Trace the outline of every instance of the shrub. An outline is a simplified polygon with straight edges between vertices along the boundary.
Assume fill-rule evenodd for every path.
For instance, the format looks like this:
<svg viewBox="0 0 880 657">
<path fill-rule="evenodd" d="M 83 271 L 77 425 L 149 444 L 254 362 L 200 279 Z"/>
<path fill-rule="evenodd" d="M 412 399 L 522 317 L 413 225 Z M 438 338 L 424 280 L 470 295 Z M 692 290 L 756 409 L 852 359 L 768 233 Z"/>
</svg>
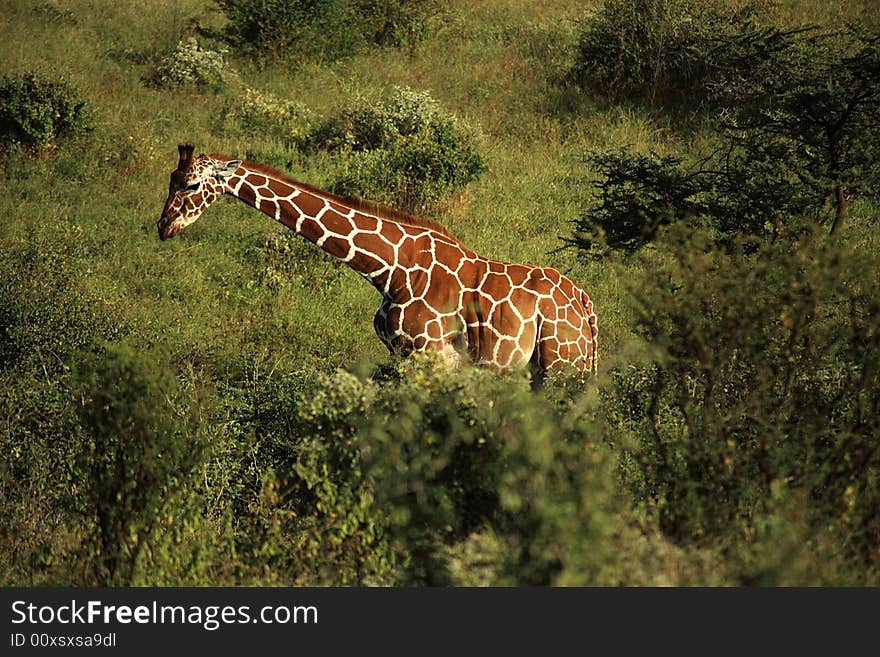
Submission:
<svg viewBox="0 0 880 657">
<path fill-rule="evenodd" d="M 312 111 L 304 105 L 296 101 L 281 99 L 274 95 L 247 88 L 243 99 L 238 99 L 226 109 L 225 116 L 228 126 L 244 133 L 279 139 L 288 147 L 302 147 L 307 143 L 315 121 Z"/>
<path fill-rule="evenodd" d="M 75 466 L 84 442 L 72 391 L 75 387 L 75 377 L 68 373 L 52 373 L 49 377 L 43 371 L 22 369 L 0 372 L 0 415 L 3 421 L 0 431 L 0 448 L 5 456 L 0 461 L 0 576 L 4 584 L 37 585 L 85 585 L 84 564 L 90 559 L 83 547 L 90 531 L 80 522 L 87 508 L 82 493 L 82 480 Z"/>
<path fill-rule="evenodd" d="M 392 120 L 385 106 L 360 101 L 359 104 L 346 108 L 316 124 L 307 143 L 312 148 L 333 152 L 374 150 L 390 146 L 401 136 Z"/>
<path fill-rule="evenodd" d="M 475 133 L 461 124 L 454 116 L 444 111 L 428 93 L 397 87 L 389 102 L 372 105 L 362 104 L 333 115 L 315 127 L 310 141 L 313 147 L 346 155 L 340 172 L 332 186 L 334 192 L 364 196 L 410 211 L 425 211 L 445 195 L 460 189 L 481 174 L 485 167 L 484 161 L 474 147 Z"/>
<path fill-rule="evenodd" d="M 880 106 L 880 31 L 851 27 L 841 32 L 806 32 L 787 38 L 784 47 L 776 50 L 747 70 L 727 71 L 715 88 L 716 101 L 729 108 L 723 127 L 727 141 L 742 150 L 747 161 L 768 169 L 781 170 L 814 197 L 817 210 L 828 200 L 835 210 L 830 232 L 837 232 L 844 222 L 850 195 L 876 194 L 880 188 L 880 131 L 876 119 Z"/>
<path fill-rule="evenodd" d="M 289 584 L 390 584 L 396 582 L 398 565 L 405 557 L 392 548 L 385 527 L 383 508 L 377 507 L 357 465 L 357 446 L 351 441 L 356 429 L 346 422 L 361 415 L 373 396 L 373 385 L 353 377 L 339 374 L 333 386 L 327 378 L 308 381 L 297 375 L 262 376 L 232 398 L 239 398 L 226 425 L 234 443 L 248 446 L 234 456 L 235 468 L 225 474 L 237 535 L 237 552 L 241 557 L 244 571 L 260 582 Z"/>
<path fill-rule="evenodd" d="M 2 559 L 0 563 L 0 576 L 5 582 L 40 583 L 69 586 L 122 585 L 195 581 L 204 573 L 197 565 L 213 535 L 200 521 L 199 480 L 189 478 L 201 458 L 199 433 L 187 410 L 188 403 L 173 378 L 147 358 L 124 347 L 110 347 L 101 354 L 82 354 L 77 368 L 52 374 L 39 369 L 2 373 L 0 446 L 6 456 L 0 465 Z"/>
<path fill-rule="evenodd" d="M 739 236 L 752 240 L 777 236 L 784 233 L 791 239 L 801 235 L 808 225 L 807 214 L 816 212 L 824 200 L 799 183 L 796 176 L 777 162 L 765 159 L 752 159 L 738 150 L 731 149 L 720 156 L 716 154 L 699 162 L 677 155 L 660 156 L 635 154 L 625 150 L 590 154 L 586 159 L 599 173 L 596 202 L 574 221 L 575 235 L 567 241 L 592 257 L 602 257 L 609 247 L 631 253 L 655 239 L 660 228 L 675 223 L 710 227 L 719 242 L 728 242 Z"/>
<path fill-rule="evenodd" d="M 838 554 L 845 554 L 852 573 L 869 580 L 877 575 L 880 536 L 875 516 L 880 504 L 880 454 L 876 442 L 880 403 L 880 335 L 875 319 L 880 303 L 880 287 L 862 274 L 877 267 L 876 257 L 805 242 L 799 246 L 765 245 L 754 255 L 714 250 L 703 232 L 688 237 L 683 230 L 671 230 L 660 244 L 664 257 L 653 256 L 646 265 L 650 277 L 634 287 L 637 328 L 653 349 L 652 363 L 616 372 L 609 410 L 636 439 L 632 458 L 639 476 L 627 477 L 638 497 L 656 508 L 665 532 L 681 541 L 698 541 L 721 536 L 750 537 L 780 499 L 791 503 L 802 491 L 810 499 L 806 534 L 813 545 L 824 534 Z"/>
<path fill-rule="evenodd" d="M 189 510 L 181 507 L 179 492 L 192 483 L 191 474 L 202 458 L 202 447 L 195 424 L 178 392 L 175 380 L 169 373 L 158 368 L 145 357 L 125 347 L 113 347 L 104 357 L 85 362 L 80 373 L 82 402 L 80 413 L 83 430 L 87 439 L 78 457 L 78 469 L 83 476 L 87 511 L 95 525 L 93 540 L 97 581 L 107 585 L 130 585 L 157 577 L 158 573 L 144 574 L 143 562 L 157 536 L 172 525 L 172 518 L 178 526 Z"/>
<path fill-rule="evenodd" d="M 575 237 L 570 242 L 596 258 L 604 254 L 604 247 L 622 249 L 630 253 L 654 239 L 660 227 L 687 219 L 703 218 L 709 209 L 704 202 L 705 189 L 700 178 L 682 166 L 682 158 L 674 156 L 652 157 L 620 151 L 619 153 L 597 153 L 589 156 L 588 161 L 596 167 L 602 177 L 599 181 L 598 202 L 591 207 L 575 222 L 576 230 Z"/>
<path fill-rule="evenodd" d="M 739 232 L 757 237 L 785 233 L 790 239 L 802 234 L 808 224 L 828 216 L 827 206 L 833 207 L 832 234 L 843 224 L 851 195 L 876 195 L 880 185 L 880 132 L 873 118 L 880 109 L 880 34 L 869 35 L 851 28 L 846 33 L 789 35 L 785 44 L 763 63 L 744 70 L 723 73 L 715 90 L 716 101 L 728 106 L 717 125 L 719 146 L 696 164 L 686 163 L 682 156 L 650 157 L 625 152 L 595 154 L 587 158 L 601 173 L 599 201 L 575 222 L 578 232 L 572 242 L 586 251 L 602 252 L 602 244 L 631 251 L 653 239 L 658 227 L 678 220 L 711 225 L 724 240 Z"/>
<path fill-rule="evenodd" d="M 267 382 L 266 394 L 239 423 L 242 430 L 254 432 L 259 450 L 250 458 L 270 473 L 259 492 L 250 491 L 249 520 L 241 525 L 241 541 L 260 548 L 256 565 L 287 573 L 296 582 L 347 583 L 446 584 L 478 581 L 483 584 L 604 584 L 649 582 L 639 558 L 674 552 L 658 536 L 641 533 L 616 485 L 613 455 L 590 438 L 591 426 L 584 416 L 582 404 L 531 393 L 526 378 L 503 378 L 471 367 L 451 372 L 426 357 L 406 360 L 375 382 L 343 371 L 304 386 L 295 380 Z M 632 558 L 619 559 L 624 548 Z"/>
<path fill-rule="evenodd" d="M 83 352 L 100 350 L 102 341 L 118 339 L 130 329 L 125 320 L 100 313 L 100 302 L 81 291 L 77 279 L 76 254 L 34 234 L 26 245 L 10 249 L 0 256 L 0 363 L 0 369 L 9 371 L 38 369 L 48 375 L 66 371 L 78 361 Z"/>
<path fill-rule="evenodd" d="M 444 110 L 437 100 L 432 97 L 429 92 L 396 86 L 392 95 L 386 102 L 374 103 L 361 100 L 315 126 L 311 141 L 314 147 L 329 151 L 347 149 L 358 151 L 386 148 L 403 139 L 415 137 L 442 128 L 452 131 L 467 132 L 455 116 Z"/>
<path fill-rule="evenodd" d="M 216 51 L 203 48 L 194 37 L 184 41 L 179 42 L 173 54 L 161 60 L 154 69 L 143 78 L 146 83 L 158 88 L 171 88 L 190 85 L 198 87 L 217 89 L 223 87 L 234 73 L 227 64 L 224 57 L 225 50 Z"/>
<path fill-rule="evenodd" d="M 370 43 L 389 46 L 411 46 L 424 40 L 427 35 L 427 19 L 439 10 L 439 4 L 434 0 L 355 0 L 354 4 L 364 23 L 364 33 Z"/>
<path fill-rule="evenodd" d="M 688 186 L 670 195 L 714 194 L 719 187 L 730 219 L 716 217 L 715 223 L 737 230 L 737 224 L 754 233 L 763 225 L 808 212 L 818 219 L 826 215 L 826 204 L 833 206 L 832 234 L 843 224 L 851 195 L 876 194 L 880 180 L 880 137 L 874 117 L 880 108 L 880 35 L 875 28 L 853 27 L 831 32 L 808 27 L 787 30 L 760 25 L 752 9 L 726 16 L 717 4 L 699 5 L 681 0 L 609 0 L 586 25 L 581 36 L 580 57 L 571 75 L 581 85 L 594 87 L 613 99 L 632 98 L 706 103 L 721 110 L 715 118 L 721 142 L 718 150 L 705 158 L 714 173 L 685 173 Z M 622 240 L 632 245 L 635 233 L 648 237 L 659 219 L 630 217 Z M 636 168 L 628 177 L 634 181 L 649 171 Z M 655 186 L 656 181 L 645 181 L 659 195 L 668 193 Z M 653 172 L 673 173 L 674 167 L 663 166 Z M 731 219 L 738 213 L 748 215 L 742 220 Z"/>
<path fill-rule="evenodd" d="M 229 21 L 220 36 L 234 48 L 248 51 L 255 56 L 276 59 L 297 55 L 332 60 L 358 49 L 363 44 L 363 37 L 357 28 L 352 5 L 345 0 L 299 0 L 292 2 L 285 0 L 217 0 L 217 4 Z"/>
<path fill-rule="evenodd" d="M 462 153 L 453 140 L 444 141 L 440 136 L 437 141 L 416 140 L 393 149 L 383 149 L 355 154 L 346 161 L 341 172 L 333 183 L 331 189 L 341 194 L 364 196 L 410 212 L 428 212 L 445 196 L 462 188 L 484 169 L 479 157 L 469 149 Z"/>
<path fill-rule="evenodd" d="M 419 0 L 415 2 L 400 0 L 378 2 L 374 0 L 298 0 L 294 2 L 283 0 L 215 0 L 229 21 L 220 36 L 235 48 L 247 50 L 260 57 L 275 59 L 294 57 L 306 57 L 332 61 L 350 55 L 368 45 L 401 45 L 419 40 L 424 34 L 424 19 L 433 10 L 434 0 Z"/>
<path fill-rule="evenodd" d="M 582 23 L 575 63 L 570 74 L 575 83 L 615 100 L 632 98 L 660 102 L 682 102 L 692 106 L 710 97 L 709 85 L 724 71 L 748 69 L 782 46 L 789 33 L 772 27 L 761 27 L 758 12 L 750 7 L 736 13 L 730 13 L 721 2 L 694 2 L 690 0 L 606 0 L 595 13 L 587 17 Z"/>
<path fill-rule="evenodd" d="M 53 81 L 32 73 L 26 73 L 15 77 L 5 77 L 0 84 L 0 145 L 6 146 L 17 143 L 33 149 L 44 149 L 52 146 L 62 139 L 82 134 L 90 128 L 90 115 L 86 102 L 80 99 L 75 89 L 63 81 Z"/>
<path fill-rule="evenodd" d="M 224 126 L 275 140 L 274 148 L 258 147 L 252 151 L 254 155 L 283 167 L 290 165 L 293 154 L 288 148 L 307 153 L 322 151 L 335 155 L 338 168 L 328 186 L 337 194 L 362 196 L 406 210 L 418 212 L 428 210 L 444 196 L 460 189 L 481 174 L 485 165 L 474 144 L 476 133 L 443 108 L 428 92 L 397 87 L 388 101 L 375 103 L 362 101 L 320 120 L 306 106 L 294 101 L 285 101 L 269 94 L 248 90 L 244 99 L 228 108 L 224 118 Z"/>
</svg>

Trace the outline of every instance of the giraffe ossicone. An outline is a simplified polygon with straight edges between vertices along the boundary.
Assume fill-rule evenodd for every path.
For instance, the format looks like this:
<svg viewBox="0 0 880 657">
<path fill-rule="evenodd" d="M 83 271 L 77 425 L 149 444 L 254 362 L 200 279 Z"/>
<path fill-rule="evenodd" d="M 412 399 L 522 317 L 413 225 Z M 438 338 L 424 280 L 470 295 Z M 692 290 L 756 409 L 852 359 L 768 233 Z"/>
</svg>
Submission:
<svg viewBox="0 0 880 657">
<path fill-rule="evenodd" d="M 480 256 L 463 245 L 439 224 L 356 198 L 339 196 L 294 179 L 269 167 L 216 154 L 193 156 L 193 146 L 180 144 L 178 166 L 171 174 L 169 192 L 158 226 L 160 239 L 169 239 L 197 220 L 208 206 L 222 195 L 232 195 L 291 229 L 350 266 L 374 286 L 383 296 L 373 324 L 378 336 L 391 352 L 407 354 L 417 351 L 437 351 L 451 364 L 466 357 L 478 365 L 502 372 L 531 365 L 539 377 L 549 371 L 573 367 L 582 373 L 598 370 L 597 317 L 592 301 L 580 287 L 553 268 L 500 262 Z"/>
</svg>

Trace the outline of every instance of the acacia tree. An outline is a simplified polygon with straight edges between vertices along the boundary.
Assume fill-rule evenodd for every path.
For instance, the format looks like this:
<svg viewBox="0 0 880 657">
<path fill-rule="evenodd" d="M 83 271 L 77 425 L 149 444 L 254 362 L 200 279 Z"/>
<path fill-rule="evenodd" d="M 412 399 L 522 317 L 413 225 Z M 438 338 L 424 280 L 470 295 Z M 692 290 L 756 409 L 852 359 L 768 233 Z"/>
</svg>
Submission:
<svg viewBox="0 0 880 657">
<path fill-rule="evenodd" d="M 568 242 L 593 255 L 602 255 L 605 246 L 633 251 L 654 238 L 660 226 L 681 221 L 709 225 L 723 241 L 737 234 L 797 237 L 809 223 L 826 215 L 829 202 L 833 210 L 830 233 L 837 234 L 845 220 L 849 197 L 880 192 L 880 45 L 880 32 L 851 27 L 835 33 L 806 27 L 784 32 L 769 28 L 747 31 L 718 40 L 716 59 L 742 63 L 719 70 L 709 85 L 707 106 L 715 108 L 718 130 L 715 151 L 698 158 L 674 156 L 650 157 L 626 152 L 593 154 L 587 159 L 599 174 L 597 203 L 575 222 L 576 234 Z"/>
<path fill-rule="evenodd" d="M 845 220 L 849 196 L 876 191 L 880 173 L 880 123 L 877 119 L 880 108 L 880 33 L 850 27 L 843 31 L 802 33 L 791 39 L 788 47 L 774 51 L 756 69 L 743 73 L 731 72 L 717 87 L 718 96 L 727 109 L 723 114 L 723 126 L 732 148 L 741 149 L 745 161 L 756 164 L 766 164 L 792 174 L 814 194 L 820 206 L 830 199 L 834 210 L 831 233 L 837 233 Z"/>
</svg>

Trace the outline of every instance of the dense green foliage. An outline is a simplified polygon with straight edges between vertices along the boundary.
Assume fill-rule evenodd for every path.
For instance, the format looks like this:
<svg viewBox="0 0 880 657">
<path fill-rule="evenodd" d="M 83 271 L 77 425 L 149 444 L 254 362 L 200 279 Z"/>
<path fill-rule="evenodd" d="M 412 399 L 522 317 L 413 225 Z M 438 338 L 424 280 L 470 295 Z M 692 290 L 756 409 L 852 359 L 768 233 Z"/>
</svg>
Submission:
<svg viewBox="0 0 880 657">
<path fill-rule="evenodd" d="M 381 0 L 215 0 L 229 21 L 219 35 L 232 46 L 263 57 L 273 58 L 308 57 L 329 61 L 348 56 L 370 45 L 401 45 L 415 42 L 424 37 L 424 21 L 432 4 L 431 0 Z"/>
<path fill-rule="evenodd" d="M 41 149 L 51 146 L 56 140 L 84 133 L 89 128 L 89 115 L 86 103 L 69 84 L 63 81 L 56 81 L 31 73 L 12 77 L 6 76 L 0 83 L 0 147 L 16 144 L 22 144 L 30 148 Z"/>
<path fill-rule="evenodd" d="M 232 77 L 232 72 L 225 60 L 223 52 L 207 49 L 201 46 L 195 38 L 191 38 L 185 42 L 181 41 L 173 52 L 159 61 L 154 69 L 146 74 L 144 82 L 159 88 L 173 88 L 190 86 L 212 88 L 222 87 Z"/>
<path fill-rule="evenodd" d="M 772 26 L 762 25 L 760 13 L 749 6 L 735 13 L 718 0 L 695 2 L 691 0 L 609 0 L 581 24 L 577 55 L 570 75 L 576 83 L 616 100 L 633 99 L 687 104 L 690 108 L 697 107 L 713 95 L 713 87 L 725 76 L 733 72 L 749 70 L 783 47 L 791 33 Z"/>
<path fill-rule="evenodd" d="M 860 15 L 849 3 L 821 8 L 801 0 L 789 11 L 824 25 L 804 32 L 781 13 L 738 12 L 742 3 L 509 0 L 447 2 L 440 20 L 429 19 L 430 3 L 161 0 L 154 13 L 126 3 L 6 1 L 0 53 L 13 115 L 37 118 L 1 152 L 0 259 L 0 582 L 9 585 L 876 585 L 880 576 L 880 300 L 876 186 L 876 43 L 869 30 L 841 29 Z M 436 215 L 469 247 L 494 258 L 555 266 L 583 285 L 597 305 L 603 353 L 599 376 L 583 385 L 560 375 L 534 391 L 523 373 L 502 377 L 466 366 L 450 372 L 428 358 L 393 361 L 372 332 L 378 297 L 353 271 L 241 204 L 219 202 L 180 237 L 160 243 L 155 226 L 182 140 L 203 150 L 270 163 L 309 183 Z M 817 221 L 834 221 L 837 186 L 845 191 L 846 223 L 833 236 Z M 833 116 L 840 156 L 831 167 L 821 125 Z M 91 107 L 90 132 L 53 122 Z M 417 49 L 376 47 L 417 41 Z M 228 53 L 207 39 L 221 34 Z M 582 248 L 559 249 L 559 237 Z"/>
<path fill-rule="evenodd" d="M 372 104 L 360 103 L 330 117 L 315 127 L 311 136 L 313 148 L 346 153 L 347 157 L 340 173 L 331 184 L 333 191 L 372 198 L 406 210 L 425 211 L 446 194 L 459 190 L 480 175 L 485 167 L 484 161 L 474 147 L 474 135 L 453 116 L 443 110 L 430 94 L 398 87 L 388 103 Z"/>
<path fill-rule="evenodd" d="M 719 101 L 730 109 L 724 125 L 733 148 L 743 148 L 748 162 L 796 180 L 817 207 L 830 200 L 835 206 L 831 232 L 837 232 L 843 224 L 850 195 L 876 194 L 880 184 L 880 126 L 876 120 L 880 107 L 880 30 L 850 28 L 844 31 L 797 35 L 746 73 L 740 70 L 727 75 L 718 91 Z"/>
<path fill-rule="evenodd" d="M 880 132 L 875 118 L 880 106 L 880 30 L 849 28 L 841 31 L 773 30 L 774 47 L 764 48 L 765 36 L 716 37 L 715 52 L 738 52 L 745 43 L 762 57 L 737 58 L 738 66 L 718 69 L 702 89 L 711 96 L 712 110 L 706 112 L 708 146 L 695 163 L 690 155 L 649 156 L 626 152 L 594 153 L 588 158 L 601 175 L 598 203 L 577 221 L 578 233 L 572 242 L 595 254 L 605 245 L 632 251 L 653 239 L 659 226 L 676 221 L 708 224 L 725 240 L 738 233 L 757 237 L 800 236 L 811 221 L 828 221 L 834 234 L 842 227 L 852 196 L 875 196 L 880 188 Z M 640 27 L 617 16 L 617 29 L 637 40 Z M 663 80 L 658 87 L 669 94 L 681 91 L 672 80 Z"/>
<path fill-rule="evenodd" d="M 248 134 L 260 134 L 278 139 L 285 149 L 306 147 L 310 143 L 313 125 L 316 120 L 314 113 L 303 103 L 293 100 L 279 98 L 272 94 L 246 87 L 243 97 L 236 97 L 224 111 L 224 128 Z"/>
<path fill-rule="evenodd" d="M 771 508 L 780 493 L 801 489 L 810 503 L 809 521 L 830 536 L 840 553 L 847 552 L 873 570 L 877 566 L 877 516 L 880 500 L 877 475 L 880 456 L 877 440 L 880 403 L 880 334 L 874 318 L 880 305 L 880 288 L 875 277 L 862 276 L 878 265 L 877 255 L 821 246 L 821 239 L 806 239 L 794 248 L 777 244 L 762 246 L 756 254 L 718 253 L 704 234 L 677 229 L 664 239 L 665 259 L 652 265 L 652 284 L 636 291 L 636 325 L 657 347 L 649 363 L 621 370 L 615 376 L 614 404 L 620 404 L 621 421 L 633 430 L 637 441 L 633 456 L 641 496 L 658 504 L 661 527 L 675 535 L 692 538 L 729 533 L 733 527 L 752 532 L 755 519 Z"/>
<path fill-rule="evenodd" d="M 94 576 L 99 583 L 121 585 L 144 581 L 142 570 L 149 559 L 143 554 L 162 542 L 154 539 L 154 535 L 167 527 L 174 517 L 186 519 L 186 495 L 181 489 L 194 483 L 193 470 L 201 461 L 201 447 L 187 403 L 176 394 L 176 382 L 168 371 L 161 370 L 142 356 L 125 348 L 116 347 L 108 353 L 101 353 L 95 362 L 80 368 L 81 391 L 80 424 L 82 440 L 76 456 L 76 474 L 83 487 L 84 514 L 92 529 L 91 547 L 94 560 L 88 565 L 95 569 Z"/>
<path fill-rule="evenodd" d="M 340 110 L 322 118 L 302 103 L 282 99 L 250 89 L 245 89 L 245 96 L 226 109 L 224 126 L 247 135 L 257 131 L 277 139 L 280 149 L 254 154 L 282 166 L 300 154 L 330 153 L 338 167 L 328 184 L 330 190 L 339 194 L 364 197 L 408 211 L 423 212 L 432 210 L 441 199 L 464 188 L 485 170 L 485 162 L 477 148 L 478 137 L 475 131 L 442 107 L 428 92 L 414 90 L 408 87 L 396 87 L 388 100 L 375 102 L 358 97 L 346 103 Z"/>
<path fill-rule="evenodd" d="M 719 243 L 726 243 L 739 236 L 754 242 L 784 234 L 793 238 L 803 235 L 814 218 L 822 213 L 824 198 L 802 185 L 788 167 L 793 163 L 751 159 L 748 155 L 728 153 L 701 161 L 686 155 L 648 156 L 623 150 L 615 152 L 590 153 L 588 160 L 600 176 L 594 203 L 575 223 L 577 230 L 569 242 L 594 257 L 606 255 L 608 247 L 632 252 L 655 239 L 661 227 L 680 222 L 696 227 L 710 227 Z"/>
</svg>

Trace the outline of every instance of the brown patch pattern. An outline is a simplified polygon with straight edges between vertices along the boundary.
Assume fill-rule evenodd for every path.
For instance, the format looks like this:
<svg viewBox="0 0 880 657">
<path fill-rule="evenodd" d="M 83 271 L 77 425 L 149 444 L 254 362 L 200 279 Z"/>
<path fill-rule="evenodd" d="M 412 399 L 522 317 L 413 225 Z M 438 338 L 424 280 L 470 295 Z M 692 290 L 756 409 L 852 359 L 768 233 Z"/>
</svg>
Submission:
<svg viewBox="0 0 880 657">
<path fill-rule="evenodd" d="M 356 198 L 341 197 L 297 181 L 267 166 L 244 162 L 232 173 L 231 159 L 220 155 L 192 157 L 182 149 L 178 169 L 173 173 L 169 194 L 159 227 L 162 238 L 172 236 L 191 223 L 222 193 L 233 195 L 295 231 L 348 264 L 377 288 L 384 298 L 374 319 L 375 332 L 391 351 L 405 353 L 435 349 L 454 362 L 467 355 L 475 364 L 502 371 L 533 365 L 539 374 L 571 365 L 582 372 L 596 371 L 598 324 L 593 304 L 585 292 L 555 269 L 499 262 L 484 258 L 469 250 L 439 224 Z M 197 182 L 199 191 L 185 191 Z"/>
</svg>

